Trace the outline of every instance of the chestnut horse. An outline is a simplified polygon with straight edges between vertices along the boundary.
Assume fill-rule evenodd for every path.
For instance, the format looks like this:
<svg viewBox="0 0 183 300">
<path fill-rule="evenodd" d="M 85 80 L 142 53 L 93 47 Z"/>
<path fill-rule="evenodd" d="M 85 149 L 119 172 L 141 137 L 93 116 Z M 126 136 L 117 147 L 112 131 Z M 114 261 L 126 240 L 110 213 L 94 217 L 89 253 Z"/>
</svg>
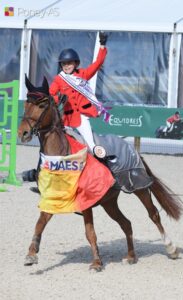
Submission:
<svg viewBox="0 0 183 300">
<path fill-rule="evenodd" d="M 22 142 L 27 142 L 31 140 L 34 134 L 38 135 L 40 142 L 41 152 L 47 155 L 56 156 L 60 155 L 63 156 L 68 155 L 69 147 L 68 141 L 65 135 L 64 127 L 60 120 L 60 113 L 53 99 L 49 94 L 48 84 L 44 81 L 42 88 L 34 87 L 31 83 L 27 86 L 29 90 L 33 89 L 35 93 L 28 93 L 27 101 L 25 103 L 25 111 L 18 130 L 18 135 Z M 155 176 L 145 162 L 143 161 L 147 173 L 153 180 L 152 185 L 148 188 L 137 190 L 133 192 L 140 200 L 147 210 L 149 216 L 152 221 L 157 227 L 159 231 L 167 252 L 170 257 L 174 259 L 178 257 L 178 249 L 168 237 L 161 223 L 160 216 L 158 210 L 152 202 L 151 191 L 161 206 L 169 216 L 176 220 L 180 218 L 182 211 L 182 206 L 179 198 L 174 195 L 172 191 Z M 133 236 L 131 223 L 124 215 L 119 208 L 117 202 L 120 191 L 112 187 L 107 192 L 104 197 L 97 202 L 102 206 L 111 219 L 117 222 L 123 231 L 126 237 L 128 250 L 127 254 L 123 259 L 127 261 L 130 264 L 135 263 L 137 259 L 134 248 L 133 241 Z M 102 261 L 99 254 L 97 243 L 97 239 L 94 227 L 92 207 L 82 211 L 86 233 L 86 237 L 91 246 L 93 258 L 90 268 L 99 271 L 102 269 Z M 25 259 L 25 265 L 30 265 L 38 263 L 37 252 L 38 254 L 42 234 L 45 227 L 50 219 L 52 218 L 53 214 L 48 213 L 41 211 L 40 216 L 35 227 L 35 231 L 30 245 L 28 253 Z"/>
</svg>

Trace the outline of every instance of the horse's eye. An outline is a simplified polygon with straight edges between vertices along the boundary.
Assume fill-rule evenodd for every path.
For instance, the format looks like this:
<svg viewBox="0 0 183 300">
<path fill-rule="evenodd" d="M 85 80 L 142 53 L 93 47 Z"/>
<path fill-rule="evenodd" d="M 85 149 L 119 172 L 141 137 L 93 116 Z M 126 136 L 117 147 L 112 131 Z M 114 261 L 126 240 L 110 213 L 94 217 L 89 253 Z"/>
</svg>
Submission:
<svg viewBox="0 0 183 300">
<path fill-rule="evenodd" d="M 39 104 L 39 108 L 42 109 L 44 109 L 46 106 L 46 102 L 42 102 L 44 103 Z"/>
</svg>

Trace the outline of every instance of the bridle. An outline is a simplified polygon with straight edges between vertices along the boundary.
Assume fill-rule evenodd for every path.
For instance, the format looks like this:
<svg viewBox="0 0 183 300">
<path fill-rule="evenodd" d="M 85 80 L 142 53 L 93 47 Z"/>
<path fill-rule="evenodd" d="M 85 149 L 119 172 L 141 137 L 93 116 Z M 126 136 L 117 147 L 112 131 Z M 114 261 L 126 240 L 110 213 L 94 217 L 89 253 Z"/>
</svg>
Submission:
<svg viewBox="0 0 183 300">
<path fill-rule="evenodd" d="M 41 103 L 45 103 L 44 108 L 44 109 L 38 119 L 36 120 L 30 116 L 26 116 L 26 110 L 22 119 L 22 120 L 27 122 L 30 128 L 30 135 L 31 137 L 35 135 L 36 136 L 38 136 L 39 132 L 47 131 L 50 130 L 50 126 L 52 129 L 52 124 L 46 127 L 42 128 L 40 128 L 40 126 L 42 123 L 45 117 L 49 107 L 50 107 L 53 102 L 53 101 L 52 97 L 40 92 L 28 92 L 27 97 L 27 103 L 31 103 L 35 105 L 41 105 Z M 35 122 L 33 126 L 32 125 L 30 121 L 34 121 Z"/>
<path fill-rule="evenodd" d="M 50 135 L 51 134 L 55 132 L 61 139 L 62 134 L 66 135 L 65 134 L 65 130 L 63 122 L 61 117 L 60 116 L 60 111 L 51 95 L 47 95 L 43 93 L 39 92 L 28 92 L 27 97 L 27 103 L 31 103 L 34 105 L 40 105 L 43 103 L 44 107 L 43 111 L 42 111 L 37 120 L 30 115 L 29 117 L 28 114 L 28 109 L 24 114 L 22 121 L 26 121 L 29 126 L 30 130 L 28 133 L 30 139 L 31 137 L 31 140 L 33 136 L 38 136 L 40 143 L 40 149 L 44 149 L 44 145 L 43 140 L 47 140 Z M 48 126 L 42 127 L 40 126 L 44 120 L 45 116 L 50 108 L 50 115 L 51 121 Z M 66 145 L 66 155 L 69 155 L 70 151 L 70 147 L 68 142 L 64 145 Z M 31 122 L 32 124 L 31 120 L 35 123 L 32 126 Z M 41 135 L 43 132 L 43 136 Z"/>
</svg>

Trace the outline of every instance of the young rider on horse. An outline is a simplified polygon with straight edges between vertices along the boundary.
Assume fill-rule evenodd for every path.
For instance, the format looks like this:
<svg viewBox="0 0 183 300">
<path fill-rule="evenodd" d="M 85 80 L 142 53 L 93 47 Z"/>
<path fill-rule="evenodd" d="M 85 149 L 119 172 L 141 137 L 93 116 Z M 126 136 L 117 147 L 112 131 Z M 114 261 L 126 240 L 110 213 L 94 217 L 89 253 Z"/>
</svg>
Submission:
<svg viewBox="0 0 183 300">
<path fill-rule="evenodd" d="M 109 115 L 105 110 L 100 102 L 96 98 L 88 84 L 87 80 L 91 79 L 101 67 L 105 59 L 107 52 L 105 45 L 107 41 L 107 35 L 102 32 L 99 33 L 100 43 L 100 49 L 96 61 L 89 66 L 85 69 L 79 68 L 78 67 L 80 63 L 80 59 L 76 51 L 72 49 L 66 49 L 61 52 L 59 58 L 59 66 L 61 71 L 54 79 L 50 86 L 49 92 L 53 96 L 56 103 L 60 102 L 59 101 L 58 93 L 60 92 L 62 95 L 66 95 L 68 99 L 64 106 L 64 112 L 63 117 L 64 125 L 69 127 L 76 128 L 83 137 L 87 143 L 89 147 L 96 157 L 101 158 L 105 158 L 106 153 L 105 149 L 101 146 L 96 146 L 93 137 L 93 135 L 89 120 L 89 117 L 98 117 L 103 112 L 107 122 Z M 24 181 L 35 181 L 35 178 L 37 178 L 37 173 L 36 169 L 23 172 L 23 177 L 22 175 Z M 74 82 L 74 86 L 70 85 L 70 81 Z M 90 100 L 86 97 L 89 96 Z M 78 80 L 80 80 L 79 85 Z M 38 168 L 39 170 L 39 163 Z"/>
<path fill-rule="evenodd" d="M 58 93 L 66 95 L 68 99 L 64 106 L 64 112 L 63 117 L 64 125 L 68 127 L 76 128 L 83 137 L 87 143 L 90 149 L 96 156 L 101 157 L 105 157 L 105 149 L 100 146 L 96 146 L 93 137 L 93 135 L 89 119 L 90 116 L 94 118 L 100 116 L 101 113 L 104 113 L 106 120 L 109 116 L 109 115 L 100 102 L 97 100 L 88 83 L 88 80 L 92 78 L 101 67 L 105 59 L 107 52 L 106 46 L 107 36 L 105 33 L 101 32 L 99 33 L 100 43 L 100 47 L 98 55 L 96 61 L 84 69 L 78 67 L 80 63 L 80 59 L 76 51 L 72 49 L 65 49 L 60 53 L 59 60 L 59 66 L 61 71 L 54 79 L 50 86 L 50 93 L 54 98 L 56 103 L 58 103 Z"/>
<path fill-rule="evenodd" d="M 174 115 L 173 115 L 168 118 L 167 118 L 166 122 L 167 126 L 167 132 L 171 132 L 173 128 L 173 124 L 180 121 L 181 120 L 179 111 L 176 111 Z"/>
</svg>

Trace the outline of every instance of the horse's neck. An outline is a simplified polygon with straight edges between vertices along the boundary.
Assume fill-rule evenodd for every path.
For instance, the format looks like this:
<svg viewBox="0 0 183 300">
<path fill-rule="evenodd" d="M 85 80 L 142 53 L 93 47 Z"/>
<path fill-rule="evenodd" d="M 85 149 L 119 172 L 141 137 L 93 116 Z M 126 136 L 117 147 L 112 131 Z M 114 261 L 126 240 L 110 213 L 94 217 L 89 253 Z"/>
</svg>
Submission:
<svg viewBox="0 0 183 300">
<path fill-rule="evenodd" d="M 44 130 L 41 132 L 39 138 L 40 138 L 41 150 L 45 155 L 58 156 L 60 155 L 65 156 L 69 154 L 69 144 L 62 127 L 60 119 L 60 115 L 58 111 L 56 106 L 52 105 L 52 117 L 53 123 L 51 126 L 50 130 L 45 132 Z"/>
<path fill-rule="evenodd" d="M 65 156 L 69 154 L 69 146 L 68 141 L 62 129 L 55 129 L 50 132 L 42 133 L 40 135 L 41 152 L 45 154 L 46 155 L 57 156 L 61 156 L 59 155 Z"/>
</svg>

